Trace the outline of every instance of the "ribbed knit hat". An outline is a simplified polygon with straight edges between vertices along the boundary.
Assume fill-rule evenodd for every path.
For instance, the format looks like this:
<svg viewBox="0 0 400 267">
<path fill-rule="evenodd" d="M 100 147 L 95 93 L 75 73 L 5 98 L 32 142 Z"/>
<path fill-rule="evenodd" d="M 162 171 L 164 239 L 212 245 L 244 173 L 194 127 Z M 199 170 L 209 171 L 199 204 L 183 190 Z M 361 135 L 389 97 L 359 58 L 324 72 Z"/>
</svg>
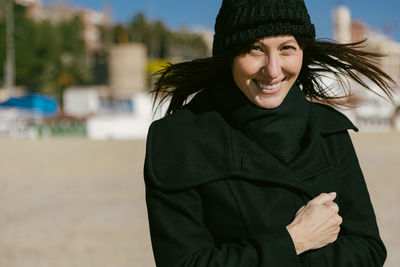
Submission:
<svg viewBox="0 0 400 267">
<path fill-rule="evenodd" d="M 215 32 L 213 44 L 213 56 L 225 50 L 233 47 L 239 44 L 244 44 L 265 37 L 270 36 L 290 34 L 315 39 L 315 28 L 310 19 L 304 0 L 223 0 L 222 5 L 217 16 L 215 26 Z"/>
</svg>

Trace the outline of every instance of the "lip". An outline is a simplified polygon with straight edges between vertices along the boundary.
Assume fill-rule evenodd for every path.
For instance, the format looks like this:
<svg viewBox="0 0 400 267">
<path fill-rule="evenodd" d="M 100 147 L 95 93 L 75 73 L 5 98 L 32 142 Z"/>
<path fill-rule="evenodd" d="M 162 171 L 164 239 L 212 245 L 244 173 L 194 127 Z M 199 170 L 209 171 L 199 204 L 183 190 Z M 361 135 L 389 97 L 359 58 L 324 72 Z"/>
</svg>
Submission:
<svg viewBox="0 0 400 267">
<path fill-rule="evenodd" d="M 256 86 L 261 93 L 267 95 L 274 94 L 280 91 L 282 87 L 282 82 L 286 80 L 286 77 L 281 80 L 277 82 L 271 83 L 263 83 L 262 81 L 254 79 L 253 81 Z M 267 86 L 276 85 L 277 83 L 281 83 L 280 84 L 278 87 L 272 89 L 262 88 L 259 85 L 259 83 L 262 83 L 264 85 L 269 85 Z"/>
</svg>

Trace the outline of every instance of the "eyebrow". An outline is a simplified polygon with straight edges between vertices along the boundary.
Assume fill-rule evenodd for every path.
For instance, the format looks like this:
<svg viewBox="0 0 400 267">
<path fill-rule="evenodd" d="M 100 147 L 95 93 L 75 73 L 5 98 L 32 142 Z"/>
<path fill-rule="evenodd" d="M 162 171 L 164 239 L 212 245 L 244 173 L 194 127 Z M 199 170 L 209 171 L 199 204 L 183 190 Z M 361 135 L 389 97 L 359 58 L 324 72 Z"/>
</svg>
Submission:
<svg viewBox="0 0 400 267">
<path fill-rule="evenodd" d="M 283 42 L 278 45 L 280 46 L 285 45 L 289 43 L 297 43 L 295 39 L 293 38 L 294 39 L 290 39 Z M 264 46 L 264 47 L 266 46 L 262 41 L 258 41 L 253 44 L 258 44 Z"/>
</svg>

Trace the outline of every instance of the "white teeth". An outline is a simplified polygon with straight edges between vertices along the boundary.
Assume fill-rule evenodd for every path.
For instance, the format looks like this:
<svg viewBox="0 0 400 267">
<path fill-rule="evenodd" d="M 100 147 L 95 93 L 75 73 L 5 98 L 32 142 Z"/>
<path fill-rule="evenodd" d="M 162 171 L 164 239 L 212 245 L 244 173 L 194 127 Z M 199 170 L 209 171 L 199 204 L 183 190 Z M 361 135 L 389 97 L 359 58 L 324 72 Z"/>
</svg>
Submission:
<svg viewBox="0 0 400 267">
<path fill-rule="evenodd" d="M 256 82 L 256 83 L 260 88 L 265 89 L 271 90 L 274 89 L 278 88 L 281 84 L 281 82 L 275 83 L 277 84 L 270 85 L 266 85 L 261 83 L 257 81 Z"/>
</svg>

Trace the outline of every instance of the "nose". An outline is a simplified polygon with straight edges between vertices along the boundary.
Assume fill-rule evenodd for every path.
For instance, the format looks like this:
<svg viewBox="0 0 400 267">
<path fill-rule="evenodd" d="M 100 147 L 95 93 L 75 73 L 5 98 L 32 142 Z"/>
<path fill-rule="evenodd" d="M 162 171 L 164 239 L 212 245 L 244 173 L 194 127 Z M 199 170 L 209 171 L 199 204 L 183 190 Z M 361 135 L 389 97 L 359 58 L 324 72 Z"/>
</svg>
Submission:
<svg viewBox="0 0 400 267">
<path fill-rule="evenodd" d="M 281 71 L 281 66 L 279 58 L 279 56 L 272 54 L 274 53 L 269 53 L 271 54 L 265 56 L 265 63 L 263 67 L 261 68 L 261 72 L 270 79 L 272 80 L 277 78 L 281 75 L 282 69 Z"/>
</svg>

